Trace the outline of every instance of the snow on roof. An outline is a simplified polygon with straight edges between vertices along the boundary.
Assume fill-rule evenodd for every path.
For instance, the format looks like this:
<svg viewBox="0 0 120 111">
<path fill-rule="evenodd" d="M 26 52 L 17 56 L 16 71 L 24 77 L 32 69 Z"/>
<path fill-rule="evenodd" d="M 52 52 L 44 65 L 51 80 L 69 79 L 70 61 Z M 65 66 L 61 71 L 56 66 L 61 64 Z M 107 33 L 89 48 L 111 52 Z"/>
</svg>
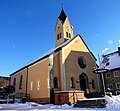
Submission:
<svg viewBox="0 0 120 111">
<path fill-rule="evenodd" d="M 65 42 L 58 46 L 54 48 L 53 48 L 42 55 L 38 58 L 27 65 L 27 66 L 34 63 L 35 62 L 42 59 L 43 58 L 47 56 L 49 56 L 55 52 L 60 48 L 64 46 L 74 39 L 74 38 L 78 36 L 75 36 L 69 39 Z"/>
<path fill-rule="evenodd" d="M 77 35 L 69 39 L 65 42 L 58 46 L 54 48 L 42 55 L 37 59 L 31 62 L 23 67 L 16 71 L 11 74 L 10 75 L 10 76 L 28 67 L 41 60 L 49 56 L 60 49 L 65 46 L 74 39 L 79 36 L 81 38 L 85 45 L 88 49 L 91 54 L 95 59 L 96 60 L 95 56 L 93 54 L 90 50 L 88 46 L 86 44 L 82 38 L 78 33 Z"/>
<path fill-rule="evenodd" d="M 10 75 L 10 76 L 26 68 L 39 61 L 49 56 L 55 52 L 59 49 L 66 45 L 71 41 L 79 35 L 77 35 L 73 37 L 67 40 L 67 41 L 56 47 L 51 49 L 51 50 L 45 53 L 35 60 L 29 63 L 23 67 L 16 71 L 11 74 Z"/>
<path fill-rule="evenodd" d="M 118 52 L 118 51 L 113 53 L 105 55 L 102 56 L 101 65 L 102 68 L 106 67 L 107 68 L 111 70 L 115 69 L 120 68 L 120 56 Z"/>
</svg>

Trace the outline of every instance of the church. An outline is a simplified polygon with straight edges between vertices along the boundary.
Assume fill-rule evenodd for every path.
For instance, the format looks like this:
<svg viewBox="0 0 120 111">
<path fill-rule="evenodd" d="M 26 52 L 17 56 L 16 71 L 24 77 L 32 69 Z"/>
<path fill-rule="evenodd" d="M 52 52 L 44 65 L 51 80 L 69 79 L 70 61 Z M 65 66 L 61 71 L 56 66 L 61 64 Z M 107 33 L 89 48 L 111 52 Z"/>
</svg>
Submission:
<svg viewBox="0 0 120 111">
<path fill-rule="evenodd" d="M 35 101 L 50 102 L 51 93 L 50 95 L 51 90 L 54 90 L 54 92 L 59 91 L 73 91 L 77 90 L 84 91 L 85 95 L 94 92 L 98 92 L 99 88 L 98 81 L 98 76 L 93 73 L 93 69 L 97 67 L 96 63 L 96 59 L 95 57 L 83 39 L 79 33 L 75 37 L 73 34 L 73 28 L 64 10 L 62 9 L 58 18 L 57 21 L 55 28 L 55 48 L 51 50 L 33 62 L 23 67 L 11 74 L 10 75 L 10 84 L 15 87 L 15 91 L 14 93 L 15 97 L 18 95 L 22 96 L 29 95 L 31 100 L 31 101 Z"/>
</svg>

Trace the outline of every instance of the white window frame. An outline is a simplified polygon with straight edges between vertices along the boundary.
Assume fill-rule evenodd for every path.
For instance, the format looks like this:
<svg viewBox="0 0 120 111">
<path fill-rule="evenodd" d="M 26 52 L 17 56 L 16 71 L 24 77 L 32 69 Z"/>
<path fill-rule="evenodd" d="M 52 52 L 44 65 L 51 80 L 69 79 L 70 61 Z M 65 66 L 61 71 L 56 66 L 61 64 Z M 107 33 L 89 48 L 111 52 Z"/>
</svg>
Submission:
<svg viewBox="0 0 120 111">
<path fill-rule="evenodd" d="M 109 84 L 107 84 L 107 88 L 113 89 L 113 84 L 111 83 Z"/>
<path fill-rule="evenodd" d="M 120 83 L 116 83 L 116 89 L 120 89 Z M 119 84 L 119 88 L 118 86 Z"/>
<path fill-rule="evenodd" d="M 116 95 L 118 95 L 118 92 L 120 95 L 120 91 L 116 91 Z"/>
<path fill-rule="evenodd" d="M 115 71 L 113 72 L 114 76 L 115 77 L 119 77 L 119 71 Z"/>
<path fill-rule="evenodd" d="M 110 73 L 106 73 L 106 79 L 109 78 L 111 78 L 111 74 Z M 109 76 L 108 77 L 108 75 L 109 75 Z"/>
</svg>

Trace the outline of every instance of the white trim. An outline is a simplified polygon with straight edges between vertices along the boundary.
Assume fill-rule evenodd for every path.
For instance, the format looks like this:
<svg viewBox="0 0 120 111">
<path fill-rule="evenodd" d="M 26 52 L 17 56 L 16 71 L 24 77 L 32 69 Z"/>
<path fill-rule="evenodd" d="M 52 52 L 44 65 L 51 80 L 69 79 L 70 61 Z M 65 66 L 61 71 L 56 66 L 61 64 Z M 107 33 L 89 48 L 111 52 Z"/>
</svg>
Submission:
<svg viewBox="0 0 120 111">
<path fill-rule="evenodd" d="M 106 73 L 106 79 L 111 78 L 111 74 L 110 73 Z"/>
<path fill-rule="evenodd" d="M 111 83 L 109 84 L 107 84 L 107 88 L 113 89 L 113 84 Z"/>
<path fill-rule="evenodd" d="M 116 91 L 116 95 L 119 95 L 120 93 L 120 91 Z"/>
<path fill-rule="evenodd" d="M 64 56 L 64 49 L 62 49 L 62 67 L 63 79 L 63 90 L 67 90 L 66 81 L 66 76 L 65 69 Z"/>
<path fill-rule="evenodd" d="M 120 83 L 116 83 L 116 89 L 120 89 Z"/>
<path fill-rule="evenodd" d="M 119 71 L 114 71 L 113 73 L 114 77 L 119 77 Z"/>
</svg>

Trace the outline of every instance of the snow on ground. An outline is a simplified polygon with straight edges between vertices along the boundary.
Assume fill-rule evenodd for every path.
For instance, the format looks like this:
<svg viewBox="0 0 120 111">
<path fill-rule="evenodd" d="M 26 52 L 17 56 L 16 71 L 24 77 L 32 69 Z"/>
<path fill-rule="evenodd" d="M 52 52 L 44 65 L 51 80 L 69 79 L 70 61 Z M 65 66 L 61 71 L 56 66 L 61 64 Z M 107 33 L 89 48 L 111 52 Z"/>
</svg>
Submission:
<svg viewBox="0 0 120 111">
<path fill-rule="evenodd" d="M 116 96 L 113 96 L 112 98 L 108 96 L 105 96 L 106 99 L 108 103 L 106 106 L 106 108 L 73 108 L 73 105 L 70 106 L 66 104 L 62 105 L 53 105 L 51 104 L 43 105 L 31 102 L 30 102 L 23 104 L 18 103 L 12 104 L 0 104 L 0 110 L 9 110 L 13 111 L 20 110 L 30 110 L 34 111 L 39 110 L 45 110 L 49 111 L 48 110 L 52 111 L 54 110 L 61 111 L 68 110 L 73 111 L 77 110 L 82 111 L 120 111 L 120 95 Z"/>
</svg>

